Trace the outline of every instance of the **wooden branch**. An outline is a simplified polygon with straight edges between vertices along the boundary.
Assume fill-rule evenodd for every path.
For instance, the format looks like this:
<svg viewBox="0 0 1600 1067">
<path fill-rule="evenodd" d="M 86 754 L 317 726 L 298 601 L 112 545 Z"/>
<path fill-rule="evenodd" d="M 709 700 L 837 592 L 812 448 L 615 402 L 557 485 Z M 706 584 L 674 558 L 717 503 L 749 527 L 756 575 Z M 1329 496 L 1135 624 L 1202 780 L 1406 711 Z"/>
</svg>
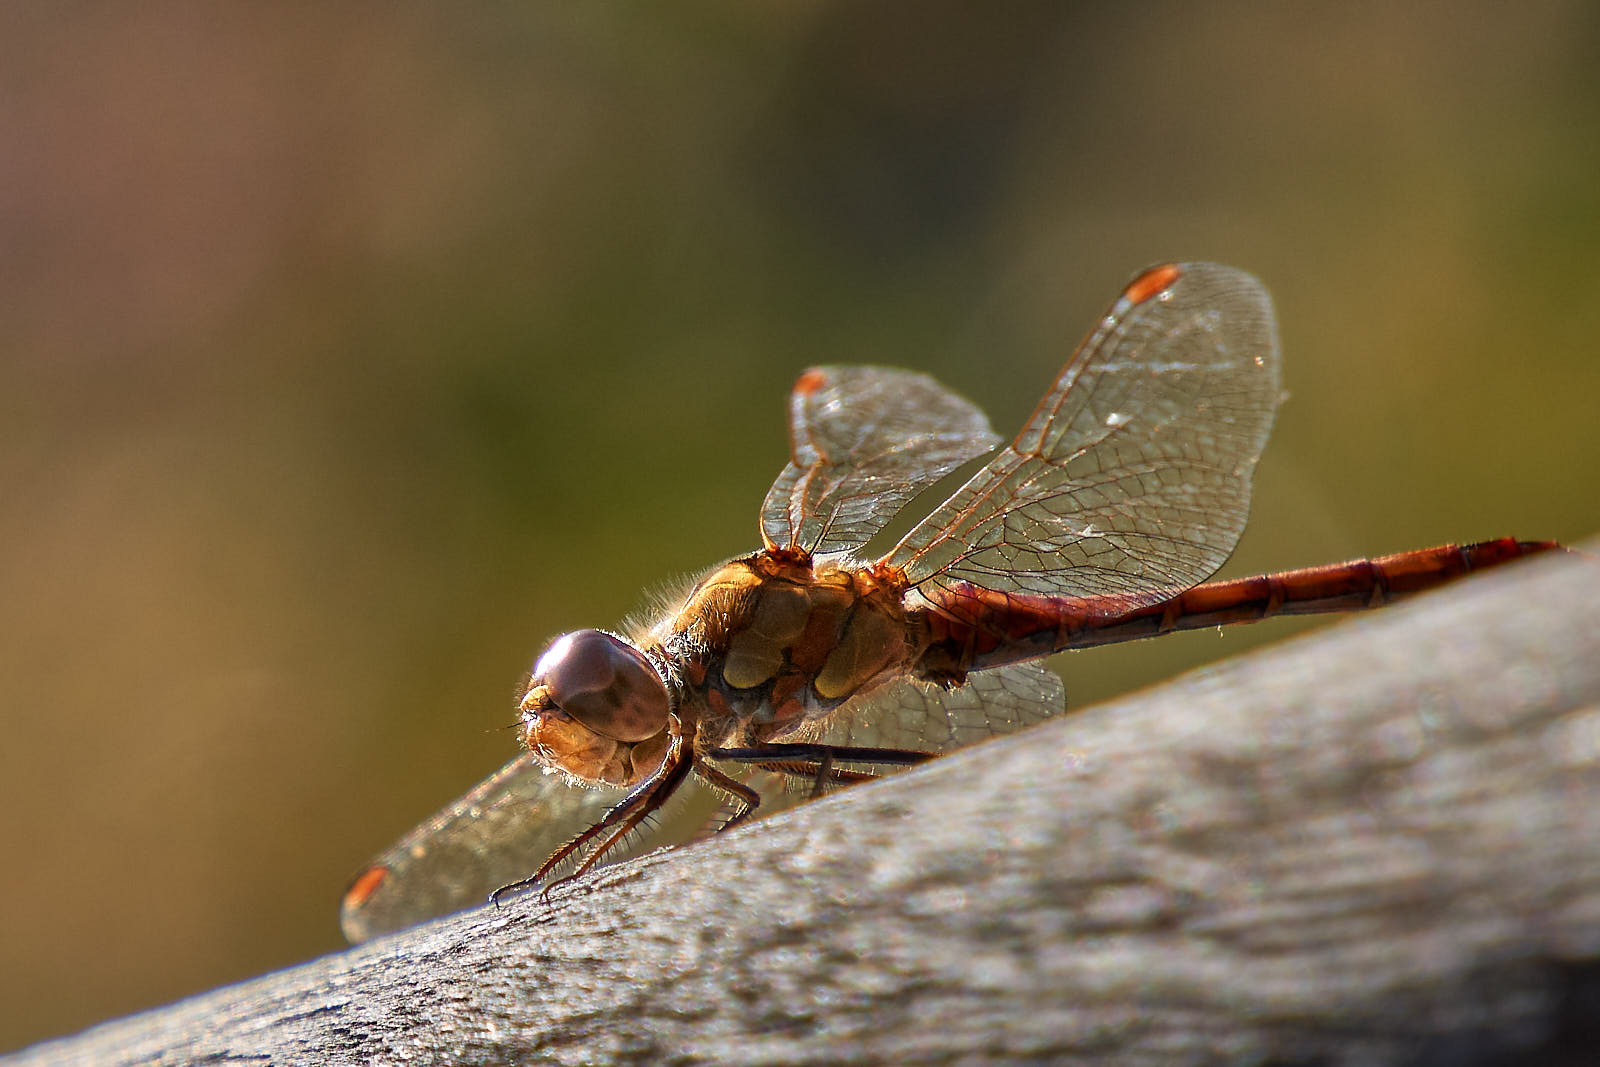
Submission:
<svg viewBox="0 0 1600 1067">
<path fill-rule="evenodd" d="M 535 898 L 470 913 L 26 1051 L 13 1062 L 188 1063 L 198 1061 L 481 1063 L 845 1062 L 1434 1063 L 1583 1062 L 1600 1028 L 1600 562 L 1575 557 L 1533 560 L 935 763 L 756 824 L 711 842 L 610 869 L 542 904 Z"/>
</svg>

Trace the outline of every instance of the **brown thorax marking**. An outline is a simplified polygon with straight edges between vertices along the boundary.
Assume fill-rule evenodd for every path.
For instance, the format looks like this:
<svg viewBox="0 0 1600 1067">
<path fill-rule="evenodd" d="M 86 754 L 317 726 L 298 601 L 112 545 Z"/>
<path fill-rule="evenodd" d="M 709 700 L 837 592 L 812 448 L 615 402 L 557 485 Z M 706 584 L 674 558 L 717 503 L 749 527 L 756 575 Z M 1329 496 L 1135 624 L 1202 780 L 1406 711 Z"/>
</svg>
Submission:
<svg viewBox="0 0 1600 1067">
<path fill-rule="evenodd" d="M 899 587 L 867 570 L 820 562 L 791 551 L 761 552 L 729 562 L 706 577 L 691 593 L 668 646 L 703 649 L 703 680 L 691 681 L 691 700 L 704 706 L 705 731 L 711 738 L 732 737 L 741 722 L 749 724 L 747 736 L 731 743 L 769 739 L 787 732 L 803 720 L 819 717 L 873 682 L 907 667 L 918 643 L 909 626 Z M 698 679 L 701 669 L 685 670 L 685 679 Z"/>
</svg>

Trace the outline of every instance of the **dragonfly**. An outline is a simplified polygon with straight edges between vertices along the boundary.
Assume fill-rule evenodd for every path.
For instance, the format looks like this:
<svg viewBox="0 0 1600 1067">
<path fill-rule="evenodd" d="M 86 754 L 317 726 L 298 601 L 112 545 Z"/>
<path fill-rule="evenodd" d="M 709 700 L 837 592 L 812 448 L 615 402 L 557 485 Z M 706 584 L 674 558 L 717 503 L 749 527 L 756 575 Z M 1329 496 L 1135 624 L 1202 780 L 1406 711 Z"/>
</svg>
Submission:
<svg viewBox="0 0 1600 1067">
<path fill-rule="evenodd" d="M 1214 263 L 1168 263 L 1146 269 L 1129 282 L 1075 351 L 1013 441 L 1004 445 L 977 407 L 920 372 L 871 366 L 818 366 L 801 374 L 789 400 L 790 458 L 760 508 L 761 549 L 710 569 L 678 602 L 624 634 L 589 628 L 560 636 L 537 661 L 519 700 L 521 752 L 499 771 L 377 858 L 350 886 L 340 912 L 346 937 L 357 942 L 512 891 L 574 877 L 623 852 L 690 781 L 709 788 L 721 830 L 747 822 L 763 803 L 756 776 L 814 795 L 912 765 L 976 740 L 1025 728 L 1065 710 L 1062 680 L 1041 661 L 1057 652 L 1276 616 L 1372 609 L 1493 565 L 1562 546 L 1507 537 L 1230 580 L 1207 581 L 1231 555 L 1247 523 L 1252 477 L 1283 395 L 1275 315 L 1268 292 L 1250 273 Z M 917 496 L 987 456 L 977 471 L 882 554 L 863 559 L 860 552 Z"/>
</svg>

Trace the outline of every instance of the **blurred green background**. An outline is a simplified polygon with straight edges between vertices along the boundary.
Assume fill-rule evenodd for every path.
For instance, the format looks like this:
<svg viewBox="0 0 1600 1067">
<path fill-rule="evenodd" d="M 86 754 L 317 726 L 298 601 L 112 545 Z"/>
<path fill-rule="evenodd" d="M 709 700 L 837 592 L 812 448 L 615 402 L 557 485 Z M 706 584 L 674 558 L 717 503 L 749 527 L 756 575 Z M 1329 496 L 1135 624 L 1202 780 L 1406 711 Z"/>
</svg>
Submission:
<svg viewBox="0 0 1600 1067">
<path fill-rule="evenodd" d="M 811 362 L 884 362 L 933 372 L 1014 430 L 1079 337 L 1136 268 L 1164 258 L 1213 258 L 1257 272 L 1278 300 L 1289 396 L 1258 478 L 1254 521 L 1226 575 L 1508 534 L 1578 540 L 1600 519 L 1600 10 L 1591 4 L 1078 5 L 706 0 L 669 5 L 7 5 L 0 13 L 0 715 L 0 1048 L 8 1048 L 339 948 L 335 906 L 347 879 L 374 853 L 511 755 L 512 685 L 551 634 L 619 620 L 649 587 L 756 545 L 756 505 L 785 458 L 784 394 Z M 1300 629 L 1281 623 L 1085 653 L 1061 662 L 1077 706 Z"/>
</svg>

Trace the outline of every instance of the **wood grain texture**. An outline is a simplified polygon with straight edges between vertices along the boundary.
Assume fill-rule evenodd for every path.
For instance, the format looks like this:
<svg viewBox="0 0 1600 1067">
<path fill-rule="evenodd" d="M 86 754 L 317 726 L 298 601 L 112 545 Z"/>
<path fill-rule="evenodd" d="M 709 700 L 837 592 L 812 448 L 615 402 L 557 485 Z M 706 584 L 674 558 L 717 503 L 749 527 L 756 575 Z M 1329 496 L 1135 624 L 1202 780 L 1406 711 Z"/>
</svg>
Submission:
<svg viewBox="0 0 1600 1067">
<path fill-rule="evenodd" d="M 1600 564 L 1589 557 L 1535 559 L 1278 646 L 793 811 L 704 844 L 610 869 L 544 903 L 535 898 L 474 912 L 25 1051 L 11 1062 L 773 1063 L 778 1064 L 1018 1062 L 1177 1064 L 1579 1063 L 1600 1032 Z"/>
</svg>

